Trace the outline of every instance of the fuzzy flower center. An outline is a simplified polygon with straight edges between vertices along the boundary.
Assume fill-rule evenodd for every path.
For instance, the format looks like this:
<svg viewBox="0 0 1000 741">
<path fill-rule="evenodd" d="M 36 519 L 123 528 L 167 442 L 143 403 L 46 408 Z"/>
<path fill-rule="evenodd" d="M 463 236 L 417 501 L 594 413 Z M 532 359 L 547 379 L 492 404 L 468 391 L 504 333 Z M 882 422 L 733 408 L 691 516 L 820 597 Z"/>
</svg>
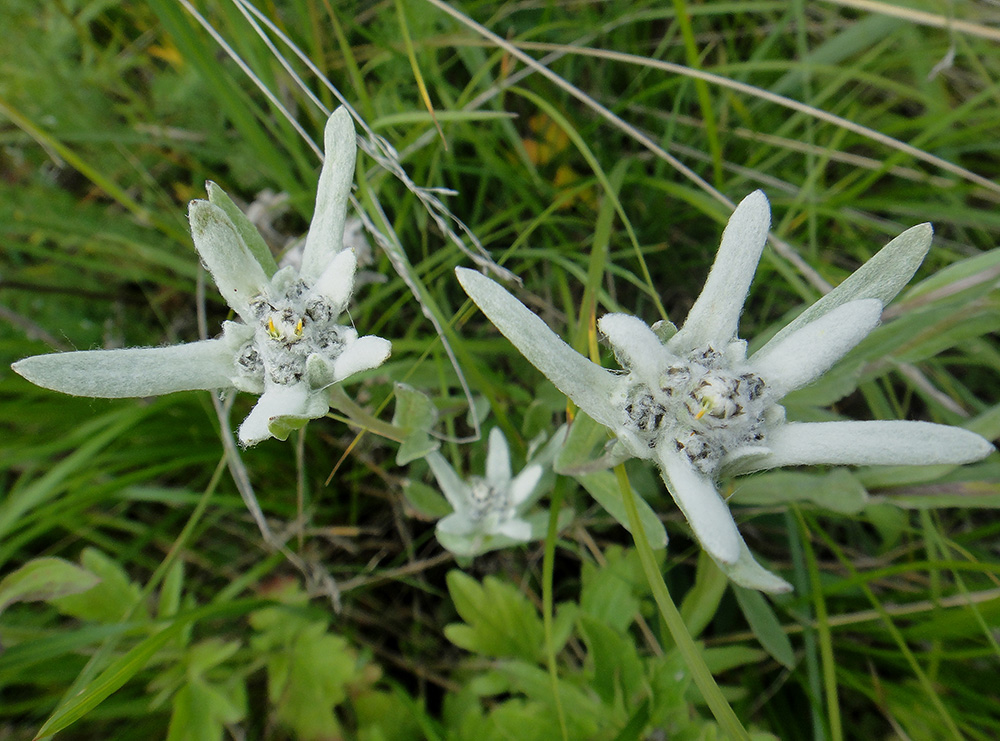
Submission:
<svg viewBox="0 0 1000 741">
<path fill-rule="evenodd" d="M 254 335 L 240 349 L 235 360 L 237 372 L 246 385 L 263 384 L 267 381 L 285 386 L 300 381 L 305 374 L 307 358 L 315 353 L 330 361 L 335 359 L 354 335 L 354 330 L 335 322 L 341 312 L 341 307 L 334 306 L 323 296 L 311 291 L 303 280 L 295 280 L 279 295 L 259 295 L 249 303 L 255 320 Z"/>
<path fill-rule="evenodd" d="M 469 482 L 471 510 L 470 514 L 471 518 L 477 521 L 481 521 L 489 515 L 495 515 L 500 519 L 508 517 L 510 505 L 510 497 L 508 492 L 493 485 L 485 479 L 478 477 L 473 477 Z"/>
<path fill-rule="evenodd" d="M 764 380 L 751 372 L 739 372 L 726 367 L 721 354 L 708 347 L 694 352 L 688 357 L 673 363 L 663 369 L 657 385 L 653 388 L 632 376 L 633 382 L 628 386 L 624 407 L 624 426 L 633 438 L 651 449 L 666 444 L 684 452 L 696 467 L 708 476 L 714 474 L 722 457 L 728 452 L 747 445 L 760 445 L 764 439 L 764 413 L 767 406 L 763 398 Z"/>
</svg>

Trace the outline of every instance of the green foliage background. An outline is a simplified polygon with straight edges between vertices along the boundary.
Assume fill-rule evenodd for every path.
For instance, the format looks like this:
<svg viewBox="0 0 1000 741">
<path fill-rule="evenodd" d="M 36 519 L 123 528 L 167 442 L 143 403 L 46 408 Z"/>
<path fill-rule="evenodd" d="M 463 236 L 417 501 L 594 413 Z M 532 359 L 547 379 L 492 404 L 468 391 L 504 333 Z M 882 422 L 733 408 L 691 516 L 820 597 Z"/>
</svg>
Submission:
<svg viewBox="0 0 1000 741">
<path fill-rule="evenodd" d="M 889 308 L 883 325 L 827 378 L 789 398 L 789 415 L 818 418 L 925 419 L 968 427 L 994 440 L 1000 433 L 998 402 L 1000 95 L 995 8 L 980 4 L 803 2 L 691 2 L 459 3 L 286 0 L 260 6 L 394 149 L 415 185 L 454 189 L 441 199 L 495 258 L 525 282 L 521 297 L 577 349 L 588 349 L 595 317 L 609 310 L 680 320 L 700 289 L 729 211 L 711 189 L 735 201 L 760 186 L 771 200 L 778 246 L 766 251 L 742 321 L 742 337 L 766 337 L 909 225 L 932 220 L 936 243 L 913 285 Z M 404 496 L 407 482 L 431 486 L 424 462 L 396 466 L 397 442 L 333 415 L 285 443 L 269 441 L 241 455 L 271 525 L 310 568 L 329 573 L 339 586 L 340 611 L 260 536 L 226 467 L 218 419 L 206 392 L 121 402 L 63 397 L 0 371 L 0 735 L 16 740 L 57 731 L 65 738 L 702 739 L 722 737 L 657 611 L 629 537 L 574 480 L 560 477 L 555 492 L 578 516 L 556 539 L 482 557 L 461 571 L 433 538 L 433 524 Z M 55 351 L 197 340 L 200 301 L 212 333 L 227 309 L 201 271 L 186 228 L 185 207 L 212 178 L 244 206 L 280 192 L 286 205 L 265 219 L 275 250 L 306 230 L 319 161 L 274 102 L 317 138 L 324 118 L 234 4 L 221 0 L 194 3 L 272 94 L 270 101 L 178 1 L 6 0 L 0 9 L 0 370 L 20 356 Z M 993 739 L 1000 736 L 997 629 L 1000 624 L 1000 467 L 994 457 L 975 466 L 779 472 L 731 482 L 732 504 L 751 547 L 796 584 L 796 593 L 773 600 L 727 586 L 691 538 L 654 471 L 629 466 L 630 483 L 667 525 L 671 546 L 658 553 L 667 584 L 738 722 L 758 739 Z M 368 210 L 377 197 L 407 256 L 409 281 L 441 323 L 480 406 L 511 440 L 517 469 L 532 438 L 566 420 L 566 401 L 470 308 L 451 271 L 469 263 L 405 185 L 361 154 L 358 195 Z M 390 420 L 395 380 L 429 394 L 448 433 L 470 432 L 461 386 L 435 330 L 382 250 L 368 269 L 386 278 L 360 287 L 350 314 L 358 327 L 393 340 L 392 360 L 347 391 L 368 414 Z M 460 472 L 482 471 L 484 443 L 441 448 Z M 283 46 L 281 52 L 326 107 L 336 101 Z M 545 62 L 553 77 L 533 72 L 503 42 Z M 695 79 L 684 70 L 704 70 L 750 90 Z M 663 150 L 705 180 L 701 186 L 664 157 Z M 252 400 L 239 397 L 230 422 L 242 419 Z M 609 122 L 609 111 L 636 128 L 631 133 Z"/>
</svg>

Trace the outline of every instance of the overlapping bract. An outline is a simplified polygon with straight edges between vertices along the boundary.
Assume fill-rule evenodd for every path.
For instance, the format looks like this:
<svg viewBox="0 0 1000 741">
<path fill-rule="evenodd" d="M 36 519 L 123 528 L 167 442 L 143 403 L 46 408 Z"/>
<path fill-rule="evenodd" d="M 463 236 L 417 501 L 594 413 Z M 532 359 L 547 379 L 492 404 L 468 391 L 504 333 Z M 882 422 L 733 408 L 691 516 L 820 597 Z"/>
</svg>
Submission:
<svg viewBox="0 0 1000 741">
<path fill-rule="evenodd" d="M 726 227 L 716 260 L 704 287 L 682 327 L 662 342 L 671 329 L 655 331 L 637 318 L 622 314 L 607 314 L 598 322 L 624 372 L 607 371 L 574 351 L 529 310 L 496 283 L 471 270 L 458 268 L 458 279 L 478 307 L 523 354 L 590 417 L 610 428 L 630 455 L 656 462 L 671 494 L 705 549 L 736 584 L 769 592 L 790 591 L 789 583 L 762 567 L 751 554 L 715 484 L 720 476 L 790 465 L 813 464 L 900 464 L 965 463 L 984 458 L 994 447 L 975 433 L 951 426 L 909 421 L 789 423 L 779 402 L 786 394 L 815 380 L 876 327 L 883 308 L 910 279 L 929 248 L 932 231 L 927 223 L 902 233 L 844 283 L 800 315 L 754 355 L 746 357 L 747 343 L 737 337 L 738 320 L 767 236 L 771 215 L 765 195 L 757 190 L 739 204 Z"/>
</svg>

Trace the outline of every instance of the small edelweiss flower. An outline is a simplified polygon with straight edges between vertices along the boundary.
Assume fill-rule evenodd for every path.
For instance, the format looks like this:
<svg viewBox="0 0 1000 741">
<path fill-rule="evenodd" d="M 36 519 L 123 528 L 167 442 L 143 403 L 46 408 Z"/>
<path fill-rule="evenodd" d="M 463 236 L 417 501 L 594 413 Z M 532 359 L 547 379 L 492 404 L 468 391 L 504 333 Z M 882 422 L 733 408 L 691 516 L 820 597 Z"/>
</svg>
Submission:
<svg viewBox="0 0 1000 741">
<path fill-rule="evenodd" d="M 436 528 L 437 539 L 444 547 L 456 555 L 469 557 L 507 546 L 530 541 L 539 535 L 545 525 L 545 516 L 535 523 L 522 515 L 536 499 L 535 494 L 543 473 L 543 466 L 535 462 L 527 466 L 513 478 L 507 440 L 499 429 L 493 428 L 488 437 L 485 477 L 473 476 L 464 482 L 442 455 L 436 452 L 430 453 L 426 459 L 441 489 L 454 511 L 439 521 Z"/>
<path fill-rule="evenodd" d="M 705 549 L 736 584 L 771 592 L 790 591 L 789 583 L 760 566 L 747 548 L 715 483 L 719 477 L 789 465 L 818 464 L 851 465 L 963 463 L 985 458 L 994 447 L 979 435 L 956 427 L 915 421 L 845 421 L 814 423 L 786 422 L 781 398 L 818 378 L 876 327 L 883 308 L 910 279 L 929 248 L 932 231 L 928 224 L 916 226 L 899 236 L 837 288 L 799 316 L 753 355 L 746 357 L 747 343 L 737 337 L 738 320 L 767 236 L 771 215 L 766 197 L 758 190 L 739 203 L 726 228 L 716 260 L 703 290 L 679 331 L 665 322 L 650 327 L 636 317 L 608 313 L 598 322 L 624 371 L 618 374 L 596 365 L 567 346 L 542 321 L 496 283 L 471 270 L 459 268 L 456 274 L 468 294 L 504 335 L 565 394 L 595 420 L 613 430 L 628 454 L 656 462 L 671 494 Z"/>
<path fill-rule="evenodd" d="M 320 177 L 314 215 L 305 242 L 300 269 L 286 267 L 278 270 L 262 238 L 227 196 L 214 183 L 208 183 L 209 201 L 192 201 L 189 216 L 195 246 L 225 299 L 239 317 L 237 321 L 226 321 L 220 338 L 167 347 L 84 351 L 30 357 L 12 364 L 15 371 L 37 385 L 72 395 L 111 398 L 153 396 L 182 390 L 234 388 L 261 396 L 238 430 L 242 445 L 253 445 L 269 437 L 285 439 L 290 431 L 329 412 L 327 388 L 361 371 L 377 367 L 390 355 L 390 342 L 377 336 L 359 337 L 353 327 L 339 323 L 353 290 L 356 261 L 354 250 L 342 249 L 346 210 L 355 168 L 356 144 L 352 118 L 342 107 L 331 116 L 324 131 L 326 156 Z"/>
</svg>

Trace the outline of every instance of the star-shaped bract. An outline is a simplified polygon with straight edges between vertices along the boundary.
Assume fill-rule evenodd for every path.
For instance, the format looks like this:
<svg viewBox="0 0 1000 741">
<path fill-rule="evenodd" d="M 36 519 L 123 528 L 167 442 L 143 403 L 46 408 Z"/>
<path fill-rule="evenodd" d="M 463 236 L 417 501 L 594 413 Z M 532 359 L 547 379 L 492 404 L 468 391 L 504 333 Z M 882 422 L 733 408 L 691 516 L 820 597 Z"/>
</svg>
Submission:
<svg viewBox="0 0 1000 741">
<path fill-rule="evenodd" d="M 703 289 L 680 330 L 661 326 L 655 331 L 639 319 L 625 314 L 607 314 L 598 322 L 624 372 L 608 371 L 575 352 L 537 317 L 498 284 L 469 269 L 456 269 L 460 283 L 486 316 L 543 373 L 587 414 L 612 430 L 630 455 L 656 462 L 669 491 L 702 545 L 735 583 L 769 592 L 789 591 L 789 583 L 762 567 L 752 556 L 716 486 L 718 477 L 788 465 L 825 464 L 843 465 L 965 463 L 985 457 L 994 447 L 980 436 L 957 427 L 911 421 L 788 423 L 779 402 L 786 394 L 817 379 L 877 326 L 883 306 L 908 282 L 928 250 L 932 232 L 928 223 L 917 226 L 900 235 L 840 286 L 804 312 L 748 359 L 745 341 L 737 337 L 738 320 L 764 246 L 770 222 L 769 203 L 759 190 L 739 203 L 725 230 L 717 257 Z"/>
<path fill-rule="evenodd" d="M 329 412 L 327 388 L 358 372 L 380 366 L 392 350 L 389 341 L 375 336 L 359 337 L 354 328 L 337 323 L 339 316 L 345 311 L 353 289 L 356 260 L 353 250 L 342 250 L 345 215 L 355 170 L 356 142 L 352 119 L 344 107 L 337 109 L 327 122 L 324 139 L 326 155 L 319 181 L 314 214 L 306 239 L 300 271 L 288 267 L 278 270 L 259 234 L 217 185 L 208 183 L 209 201 L 193 200 L 188 214 L 195 246 L 224 298 L 238 316 L 238 321 L 226 321 L 220 338 L 167 347 L 85 351 L 29 357 L 12 365 L 14 370 L 37 385 L 72 395 L 114 398 L 151 396 L 185 390 L 230 388 L 260 394 L 260 399 L 238 430 L 241 443 L 250 446 L 271 436 L 284 440 L 289 431 Z"/>
<path fill-rule="evenodd" d="M 454 511 L 439 521 L 436 530 L 437 539 L 445 548 L 459 556 L 471 557 L 495 549 L 532 540 L 536 531 L 544 528 L 545 516 L 533 522 L 523 514 L 537 498 L 537 489 L 543 473 L 543 466 L 537 463 L 528 464 L 517 476 L 512 476 L 509 447 L 506 439 L 498 428 L 493 428 L 488 438 L 485 476 L 463 481 L 443 456 L 436 452 L 430 453 L 426 459 L 441 489 Z"/>
</svg>

